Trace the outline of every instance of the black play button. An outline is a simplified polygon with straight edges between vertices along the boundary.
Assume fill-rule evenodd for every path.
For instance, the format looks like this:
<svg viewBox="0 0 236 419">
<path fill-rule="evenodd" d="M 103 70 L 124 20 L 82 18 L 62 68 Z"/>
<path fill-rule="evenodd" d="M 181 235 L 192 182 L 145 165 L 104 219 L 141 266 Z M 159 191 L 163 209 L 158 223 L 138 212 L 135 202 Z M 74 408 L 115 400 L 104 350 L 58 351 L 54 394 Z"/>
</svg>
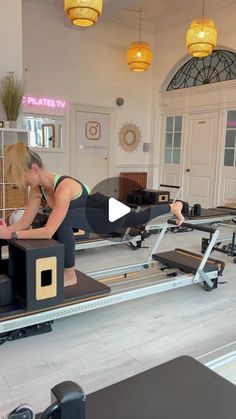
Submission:
<svg viewBox="0 0 236 419">
<path fill-rule="evenodd" d="M 135 214 L 137 210 L 138 203 L 136 203 L 134 198 L 138 196 L 138 190 L 140 189 L 140 185 L 130 179 L 122 177 L 111 177 L 113 178 L 108 178 L 97 184 L 92 190 L 86 202 L 86 218 L 90 228 L 90 231 L 102 237 L 106 234 L 111 238 L 114 234 L 116 237 L 118 232 L 121 236 L 124 234 L 126 228 L 135 223 Z"/>
</svg>

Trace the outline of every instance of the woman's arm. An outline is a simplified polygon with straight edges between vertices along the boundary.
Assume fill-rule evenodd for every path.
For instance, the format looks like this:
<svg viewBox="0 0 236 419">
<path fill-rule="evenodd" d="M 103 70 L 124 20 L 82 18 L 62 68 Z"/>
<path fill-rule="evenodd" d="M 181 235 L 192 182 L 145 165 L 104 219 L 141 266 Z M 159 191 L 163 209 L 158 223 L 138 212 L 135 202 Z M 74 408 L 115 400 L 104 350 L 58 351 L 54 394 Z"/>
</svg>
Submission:
<svg viewBox="0 0 236 419">
<path fill-rule="evenodd" d="M 4 220 L 1 220 L 0 225 L 1 223 L 0 230 L 0 238 L 4 239 L 8 239 L 11 238 L 11 233 L 14 232 L 22 230 L 28 229 L 32 223 L 40 207 L 41 200 L 41 196 L 38 188 L 37 188 L 30 190 L 29 201 L 29 202 L 25 211 L 21 219 L 17 222 L 9 226 L 7 226 Z"/>
<path fill-rule="evenodd" d="M 25 210 L 23 215 L 20 220 L 13 224 L 7 227 L 8 231 L 10 232 L 23 230 L 28 229 L 31 225 L 36 215 L 39 210 L 41 202 L 41 196 L 40 192 L 38 188 L 32 188 L 30 192 L 29 197 L 29 201 L 26 210 Z"/>
<path fill-rule="evenodd" d="M 17 223 L 3 230 L 0 230 L 0 238 L 7 239 L 11 239 L 11 232 L 17 232 L 17 239 L 51 239 L 54 234 L 57 230 L 64 219 L 67 213 L 71 198 L 71 190 L 66 185 L 59 188 L 55 193 L 55 202 L 54 207 L 51 213 L 45 226 L 44 227 L 28 230 L 20 228 L 18 231 L 17 228 L 21 220 Z M 22 218 L 22 222 L 19 227 L 26 225 L 30 218 L 26 213 L 25 219 L 23 221 L 24 215 Z M 31 214 L 33 212 L 31 207 Z M 35 216 L 38 211 L 33 215 Z"/>
</svg>

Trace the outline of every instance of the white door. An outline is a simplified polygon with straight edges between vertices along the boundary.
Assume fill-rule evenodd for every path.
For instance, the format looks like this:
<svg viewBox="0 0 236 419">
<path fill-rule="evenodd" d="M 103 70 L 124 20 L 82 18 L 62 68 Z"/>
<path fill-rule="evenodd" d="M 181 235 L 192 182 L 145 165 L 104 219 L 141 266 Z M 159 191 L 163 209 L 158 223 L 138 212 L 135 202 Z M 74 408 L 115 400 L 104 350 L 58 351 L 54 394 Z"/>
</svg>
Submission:
<svg viewBox="0 0 236 419">
<path fill-rule="evenodd" d="M 174 115 L 172 116 L 168 116 L 163 118 L 162 127 L 163 125 L 163 162 L 161 178 L 161 183 L 167 185 L 180 186 L 181 165 L 180 167 L 182 151 L 181 153 L 182 144 L 183 120 L 182 115 Z M 171 194 L 171 199 L 176 197 L 176 188 L 167 188 Z M 178 193 L 178 199 L 180 196 Z"/>
<path fill-rule="evenodd" d="M 189 115 L 187 119 L 185 138 L 184 144 L 185 152 L 185 158 L 183 164 L 183 199 L 191 205 L 197 203 L 201 204 L 202 207 L 207 208 L 214 206 L 216 202 L 216 164 L 218 144 L 218 134 L 219 116 L 218 112 L 212 112 L 193 115 Z"/>
<path fill-rule="evenodd" d="M 89 186 L 91 189 L 99 183 L 108 177 L 109 140 L 110 136 L 110 110 L 102 108 L 82 107 L 78 105 L 73 105 L 71 112 L 70 125 L 70 175 L 78 179 Z"/>
<path fill-rule="evenodd" d="M 223 205 L 231 205 L 235 206 L 236 202 L 236 110 L 230 110 L 225 112 L 223 120 L 223 139 L 222 144 L 220 150 L 221 156 L 221 163 L 222 167 L 219 176 L 219 181 L 220 187 L 218 204 Z M 233 107 L 236 109 L 236 106 Z"/>
</svg>

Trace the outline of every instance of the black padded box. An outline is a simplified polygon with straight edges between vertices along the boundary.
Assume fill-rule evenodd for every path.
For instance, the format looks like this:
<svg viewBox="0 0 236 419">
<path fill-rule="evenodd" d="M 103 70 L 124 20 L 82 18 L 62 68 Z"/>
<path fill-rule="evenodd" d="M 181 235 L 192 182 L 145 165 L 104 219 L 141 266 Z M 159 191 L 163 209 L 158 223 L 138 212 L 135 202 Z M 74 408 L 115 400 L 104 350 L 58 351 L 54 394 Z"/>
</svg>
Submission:
<svg viewBox="0 0 236 419">
<path fill-rule="evenodd" d="M 12 279 L 14 292 L 16 298 L 28 311 L 32 311 L 48 307 L 62 303 L 64 299 L 64 245 L 54 240 L 44 240 L 38 239 L 36 240 L 13 240 L 9 241 L 9 275 Z"/>
<path fill-rule="evenodd" d="M 139 205 L 152 205 L 165 204 L 169 204 L 170 200 L 170 192 L 168 191 L 155 190 L 151 189 L 141 188 L 137 190 L 134 190 L 132 194 L 128 195 L 127 202 L 129 203 L 133 203 Z"/>
</svg>

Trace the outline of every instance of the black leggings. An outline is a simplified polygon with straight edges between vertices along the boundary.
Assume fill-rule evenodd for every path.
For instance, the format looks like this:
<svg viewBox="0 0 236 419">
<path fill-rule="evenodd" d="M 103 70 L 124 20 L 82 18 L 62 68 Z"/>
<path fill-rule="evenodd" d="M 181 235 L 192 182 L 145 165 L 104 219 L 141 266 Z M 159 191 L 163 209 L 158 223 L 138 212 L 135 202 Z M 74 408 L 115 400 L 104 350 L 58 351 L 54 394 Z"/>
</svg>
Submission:
<svg viewBox="0 0 236 419">
<path fill-rule="evenodd" d="M 108 234 L 116 231 L 122 228 L 135 227 L 144 225 L 154 218 L 166 213 L 170 212 L 170 205 L 156 205 L 138 212 L 138 213 L 133 210 L 123 217 L 114 222 L 109 222 L 108 217 L 108 209 L 104 207 L 98 208 L 89 207 L 69 208 L 67 214 L 56 233 L 56 239 L 64 244 L 65 254 L 65 268 L 73 267 L 75 263 L 75 242 L 73 229 L 79 229 L 100 234 Z"/>
</svg>

